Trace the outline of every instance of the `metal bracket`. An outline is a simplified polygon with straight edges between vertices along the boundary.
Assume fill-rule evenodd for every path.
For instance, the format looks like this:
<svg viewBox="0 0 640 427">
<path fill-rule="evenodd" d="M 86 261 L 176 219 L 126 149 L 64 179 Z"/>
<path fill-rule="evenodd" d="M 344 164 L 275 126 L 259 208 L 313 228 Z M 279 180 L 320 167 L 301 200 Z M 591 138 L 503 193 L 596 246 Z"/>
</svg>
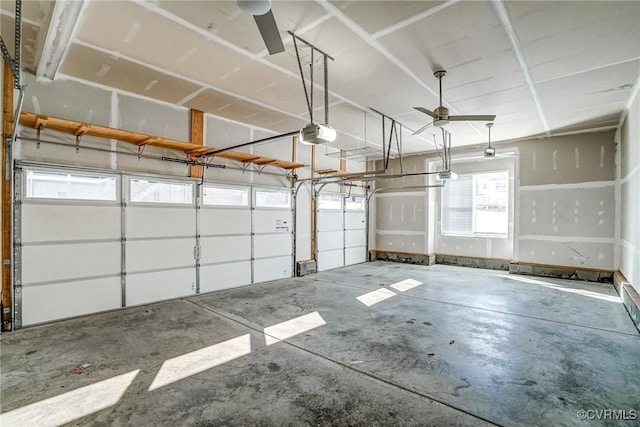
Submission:
<svg viewBox="0 0 640 427">
<path fill-rule="evenodd" d="M 82 136 L 89 130 L 88 126 L 84 125 L 82 125 L 75 133 L 75 137 L 76 144 L 75 142 L 76 148 L 76 154 L 79 153 L 80 143 Z"/>
<path fill-rule="evenodd" d="M 138 161 L 140 161 L 142 153 L 143 153 L 146 147 L 146 144 L 142 144 L 144 145 L 139 145 L 137 148 L 138 158 L 137 156 Z"/>
</svg>

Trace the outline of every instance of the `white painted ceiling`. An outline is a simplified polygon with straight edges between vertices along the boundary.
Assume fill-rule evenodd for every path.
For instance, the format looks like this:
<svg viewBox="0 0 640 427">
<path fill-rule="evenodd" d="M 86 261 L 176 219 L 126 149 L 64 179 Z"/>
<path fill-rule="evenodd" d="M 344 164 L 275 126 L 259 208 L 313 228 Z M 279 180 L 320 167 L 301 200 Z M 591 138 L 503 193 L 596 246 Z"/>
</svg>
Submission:
<svg viewBox="0 0 640 427">
<path fill-rule="evenodd" d="M 310 122 L 292 42 L 286 33 L 289 29 L 335 58 L 329 64 L 330 124 L 340 132 L 334 147 L 350 149 L 367 144 L 382 145 L 381 119 L 367 108 L 374 107 L 415 131 L 431 119 L 411 108 L 418 105 L 433 110 L 438 104 L 435 69 L 447 69 L 443 92 L 445 105 L 455 114 L 497 114 L 491 140 L 500 141 L 616 126 L 637 87 L 640 71 L 640 1 L 276 1 L 271 5 L 287 51 L 269 57 L 252 17 L 240 10 L 235 1 L 86 1 L 55 78 L 71 77 L 105 85 L 282 133 L 298 129 Z M 47 25 L 54 2 L 29 1 L 25 2 L 25 69 L 35 73 L 46 31 L 58 30 Z M 484 122 L 460 122 L 448 124 L 454 146 L 479 144 L 488 140 Z M 404 153 L 432 151 L 430 133 L 415 138 L 409 130 L 402 133 Z M 314 120 L 323 123 L 322 63 L 315 63 Z M 11 40 L 13 2 L 2 0 L 2 36 Z M 309 68 L 309 49 L 302 50 L 305 73 Z"/>
</svg>

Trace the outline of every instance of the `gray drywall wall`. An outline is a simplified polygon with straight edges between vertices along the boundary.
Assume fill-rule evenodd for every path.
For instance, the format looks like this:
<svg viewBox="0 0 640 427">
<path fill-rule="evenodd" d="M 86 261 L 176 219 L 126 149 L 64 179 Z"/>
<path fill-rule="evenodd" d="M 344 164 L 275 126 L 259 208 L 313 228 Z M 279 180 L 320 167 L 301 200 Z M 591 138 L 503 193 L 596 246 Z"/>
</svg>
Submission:
<svg viewBox="0 0 640 427">
<path fill-rule="evenodd" d="M 637 92 L 635 98 L 620 130 L 620 229 L 620 235 L 617 242 L 620 255 L 619 269 L 636 290 L 640 293 L 640 101 Z"/>
<path fill-rule="evenodd" d="M 126 130 L 182 141 L 189 141 L 189 110 L 183 107 L 175 107 L 167 104 L 151 102 L 141 98 L 118 94 L 117 99 L 118 123 L 116 127 Z"/>
<path fill-rule="evenodd" d="M 612 181 L 615 177 L 613 165 L 615 156 L 614 131 L 591 133 L 554 137 L 523 141 L 517 144 L 520 155 L 519 177 L 521 185 L 564 184 L 598 181 Z"/>
</svg>

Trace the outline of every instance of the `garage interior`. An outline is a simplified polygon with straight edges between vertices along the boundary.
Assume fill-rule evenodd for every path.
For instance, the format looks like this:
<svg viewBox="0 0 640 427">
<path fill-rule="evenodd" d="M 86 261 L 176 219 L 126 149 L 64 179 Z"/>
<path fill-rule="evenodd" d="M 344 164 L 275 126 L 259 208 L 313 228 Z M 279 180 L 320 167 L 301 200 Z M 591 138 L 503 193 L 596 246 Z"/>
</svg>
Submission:
<svg viewBox="0 0 640 427">
<path fill-rule="evenodd" d="M 1 0 L 0 7 L 2 46 L 2 304 L 0 425 L 7 426 L 88 425 L 637 425 L 640 408 L 640 185 L 640 2 L 634 1 L 201 1 Z"/>
</svg>

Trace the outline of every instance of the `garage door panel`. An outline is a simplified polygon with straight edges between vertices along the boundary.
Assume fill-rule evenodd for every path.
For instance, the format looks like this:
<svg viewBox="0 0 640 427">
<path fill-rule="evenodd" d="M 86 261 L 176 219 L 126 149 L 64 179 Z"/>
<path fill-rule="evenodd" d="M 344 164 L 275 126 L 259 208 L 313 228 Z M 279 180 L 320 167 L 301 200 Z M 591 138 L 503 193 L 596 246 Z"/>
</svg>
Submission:
<svg viewBox="0 0 640 427">
<path fill-rule="evenodd" d="M 289 233 L 282 234 L 255 235 L 254 246 L 254 255 L 256 258 L 277 256 L 282 255 L 282 256 L 289 255 L 292 249 L 291 234 Z"/>
<path fill-rule="evenodd" d="M 157 207 L 128 206 L 126 214 L 126 231 L 128 238 L 163 237 L 195 236 L 195 210 L 193 207 L 181 208 L 165 207 L 167 206 Z"/>
<path fill-rule="evenodd" d="M 318 231 L 328 231 L 343 230 L 343 213 L 340 211 L 318 211 L 318 221 L 317 225 Z"/>
<path fill-rule="evenodd" d="M 291 277 L 291 255 L 285 257 L 264 259 L 259 259 L 254 261 L 254 281 L 255 283 Z"/>
<path fill-rule="evenodd" d="M 365 262 L 366 260 L 366 247 L 355 247 L 353 248 L 345 248 L 345 265 L 350 265 Z"/>
<path fill-rule="evenodd" d="M 117 239 L 121 238 L 120 225 L 121 208 L 117 206 L 60 205 L 44 204 L 31 204 L 25 203 L 22 209 L 22 223 L 26 225 L 22 230 L 22 243 L 82 240 Z"/>
<path fill-rule="evenodd" d="M 205 236 L 209 235 L 247 234 L 251 232 L 251 211 L 248 209 L 215 209 L 203 208 L 200 213 L 201 217 L 200 226 L 200 234 Z"/>
<path fill-rule="evenodd" d="M 55 244 L 32 246 L 23 246 L 22 251 L 22 281 L 26 284 L 40 282 L 46 282 L 78 278 L 83 278 L 116 274 L 121 274 L 121 242 L 103 242 L 98 243 Z"/>
<path fill-rule="evenodd" d="M 366 246 L 366 230 L 362 229 L 363 230 L 345 230 L 345 246 L 347 247 Z"/>
<path fill-rule="evenodd" d="M 246 285 L 251 283 L 251 261 L 214 265 L 200 266 L 200 292 L 203 293 L 232 288 L 239 286 Z"/>
<path fill-rule="evenodd" d="M 189 269 L 180 269 L 149 273 L 135 274 L 131 274 L 127 275 L 126 299 L 126 305 L 129 306 L 164 300 L 181 297 L 189 295 L 195 295 L 196 282 L 195 269 L 190 267 Z"/>
<path fill-rule="evenodd" d="M 327 231 L 323 232 L 318 232 L 318 251 L 324 251 L 338 249 L 342 249 L 343 245 L 343 231 Z"/>
<path fill-rule="evenodd" d="M 292 231 L 291 224 L 292 224 L 291 219 L 292 217 L 291 210 L 276 210 L 256 209 L 254 212 L 254 233 L 262 233 L 287 232 Z"/>
<path fill-rule="evenodd" d="M 176 267 L 184 267 L 190 265 L 195 265 L 194 251 L 195 243 L 195 239 L 191 238 L 183 239 L 151 240 L 138 240 L 126 242 L 126 268 L 128 272 L 143 271 Z"/>
<path fill-rule="evenodd" d="M 35 286 L 22 286 L 22 319 L 23 325 L 28 325 L 92 313 L 114 309 L 121 307 L 121 277 L 114 277 Z"/>
<path fill-rule="evenodd" d="M 247 236 L 226 236 L 201 238 L 200 242 L 201 246 L 201 256 L 200 263 L 215 263 L 242 260 L 250 260 L 251 256 L 251 238 L 248 234 Z"/>
<path fill-rule="evenodd" d="M 359 212 L 346 212 L 345 217 L 345 225 L 346 223 L 345 229 L 366 229 L 365 214 L 366 213 L 357 211 Z"/>
<path fill-rule="evenodd" d="M 323 271 L 343 266 L 343 250 L 341 249 L 339 250 L 335 250 L 327 251 L 319 253 L 318 258 L 318 271 Z"/>
</svg>

